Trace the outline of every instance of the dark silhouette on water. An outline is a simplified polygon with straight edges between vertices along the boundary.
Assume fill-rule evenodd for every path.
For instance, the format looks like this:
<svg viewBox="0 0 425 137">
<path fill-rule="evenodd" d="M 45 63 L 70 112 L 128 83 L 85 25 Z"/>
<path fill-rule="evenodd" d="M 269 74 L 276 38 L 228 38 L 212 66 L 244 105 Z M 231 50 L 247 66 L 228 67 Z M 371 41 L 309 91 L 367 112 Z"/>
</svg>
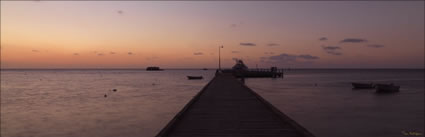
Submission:
<svg viewBox="0 0 425 137">
<path fill-rule="evenodd" d="M 152 66 L 151 67 L 147 67 L 146 70 L 147 71 L 161 71 L 164 70 L 159 68 L 161 67 Z"/>
<path fill-rule="evenodd" d="M 375 85 L 372 83 L 360 83 L 354 82 L 352 83 L 353 89 L 371 89 L 375 88 Z"/>
<path fill-rule="evenodd" d="M 399 92 L 400 86 L 397 86 L 392 83 L 390 84 L 376 84 L 376 92 L 379 93 L 388 93 L 395 92 Z"/>
<path fill-rule="evenodd" d="M 190 80 L 198 80 L 203 79 L 203 76 L 188 76 L 186 77 Z"/>
</svg>

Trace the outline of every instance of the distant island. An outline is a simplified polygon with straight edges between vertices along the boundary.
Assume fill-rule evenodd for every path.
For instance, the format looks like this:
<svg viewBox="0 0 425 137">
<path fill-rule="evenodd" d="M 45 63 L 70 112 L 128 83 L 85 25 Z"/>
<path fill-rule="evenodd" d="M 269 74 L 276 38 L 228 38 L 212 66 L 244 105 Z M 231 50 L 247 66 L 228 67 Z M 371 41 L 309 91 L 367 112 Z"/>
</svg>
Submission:
<svg viewBox="0 0 425 137">
<path fill-rule="evenodd" d="M 147 71 L 161 71 L 164 70 L 159 68 L 161 67 L 152 66 L 151 67 L 147 67 L 146 70 Z"/>
</svg>

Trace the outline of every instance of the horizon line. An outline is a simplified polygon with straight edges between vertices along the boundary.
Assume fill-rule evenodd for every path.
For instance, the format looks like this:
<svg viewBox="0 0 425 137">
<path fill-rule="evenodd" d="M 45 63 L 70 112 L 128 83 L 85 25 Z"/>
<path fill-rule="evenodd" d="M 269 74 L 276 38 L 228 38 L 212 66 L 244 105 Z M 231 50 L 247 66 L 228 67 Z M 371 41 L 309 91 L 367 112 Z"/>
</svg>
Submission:
<svg viewBox="0 0 425 137">
<path fill-rule="evenodd" d="M 146 68 L 126 68 L 124 67 L 120 68 L 116 67 L 118 68 L 98 67 L 100 68 L 0 68 L 0 70 L 146 70 Z M 366 68 L 368 67 L 362 68 L 339 68 L 335 67 L 325 68 L 327 67 L 313 68 L 302 67 L 300 68 L 277 68 L 286 70 L 291 69 L 289 70 L 302 69 L 425 69 L 425 68 L 389 68 L 385 67 L 379 68 Z M 201 69 L 215 70 L 219 68 L 201 68 L 196 67 L 192 68 L 162 68 L 160 69 L 167 70 L 203 70 Z M 251 69 L 271 69 L 269 68 L 248 68 Z M 230 68 L 221 68 L 224 69 L 232 69 Z"/>
</svg>

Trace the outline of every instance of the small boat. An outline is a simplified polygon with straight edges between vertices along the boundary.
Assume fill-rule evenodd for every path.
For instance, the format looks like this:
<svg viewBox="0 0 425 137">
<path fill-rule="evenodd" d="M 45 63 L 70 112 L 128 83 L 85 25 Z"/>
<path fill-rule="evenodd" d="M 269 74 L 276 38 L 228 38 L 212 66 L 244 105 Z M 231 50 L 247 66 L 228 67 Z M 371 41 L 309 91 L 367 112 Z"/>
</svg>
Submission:
<svg viewBox="0 0 425 137">
<path fill-rule="evenodd" d="M 201 76 L 188 76 L 186 77 L 190 80 L 200 79 L 203 79 L 203 77 Z"/>
<path fill-rule="evenodd" d="M 207 68 L 203 68 L 202 70 L 209 70 Z"/>
<path fill-rule="evenodd" d="M 395 85 L 391 83 L 392 84 L 376 84 L 376 92 L 382 92 L 380 93 L 385 92 L 398 92 L 400 88 L 400 86 L 395 86 Z"/>
<path fill-rule="evenodd" d="M 370 89 L 375 88 L 375 85 L 372 83 L 357 83 L 353 82 L 352 85 L 354 89 Z"/>
</svg>

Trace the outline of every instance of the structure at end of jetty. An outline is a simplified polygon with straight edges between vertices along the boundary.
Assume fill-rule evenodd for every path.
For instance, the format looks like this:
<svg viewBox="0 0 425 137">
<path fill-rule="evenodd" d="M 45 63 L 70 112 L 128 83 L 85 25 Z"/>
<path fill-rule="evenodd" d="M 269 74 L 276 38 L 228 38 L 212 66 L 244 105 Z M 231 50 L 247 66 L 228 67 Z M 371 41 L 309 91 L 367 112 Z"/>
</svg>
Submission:
<svg viewBox="0 0 425 137">
<path fill-rule="evenodd" d="M 242 60 L 238 59 L 236 59 L 236 64 L 231 68 L 233 69 L 227 69 L 221 70 L 221 72 L 226 73 L 230 73 L 239 78 L 241 77 L 248 78 L 260 78 L 264 77 L 279 78 L 283 78 L 284 74 L 284 69 L 279 69 L 276 67 L 272 67 L 269 69 L 262 68 L 250 69 L 244 64 Z"/>
</svg>

